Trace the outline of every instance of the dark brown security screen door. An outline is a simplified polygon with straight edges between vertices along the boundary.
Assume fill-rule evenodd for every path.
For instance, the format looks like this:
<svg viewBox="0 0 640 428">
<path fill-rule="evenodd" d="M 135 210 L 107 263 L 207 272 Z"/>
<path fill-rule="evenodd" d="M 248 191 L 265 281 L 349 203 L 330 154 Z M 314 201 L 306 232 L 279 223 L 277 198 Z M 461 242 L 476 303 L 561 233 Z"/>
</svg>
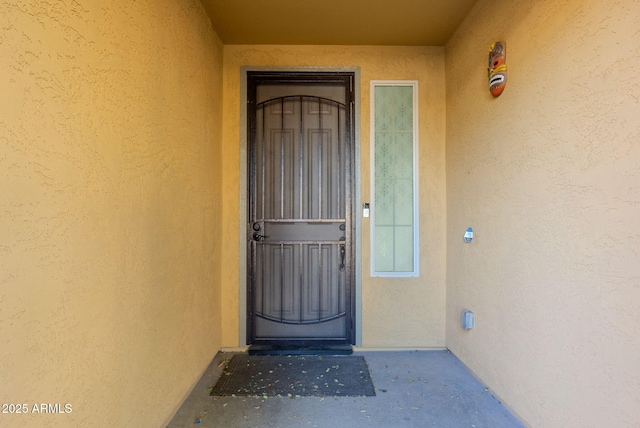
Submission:
<svg viewBox="0 0 640 428">
<path fill-rule="evenodd" d="M 248 184 L 248 342 L 254 345 L 329 345 L 353 343 L 352 242 L 352 133 L 352 73 L 325 73 L 317 74 L 248 72 L 249 179 Z"/>
</svg>

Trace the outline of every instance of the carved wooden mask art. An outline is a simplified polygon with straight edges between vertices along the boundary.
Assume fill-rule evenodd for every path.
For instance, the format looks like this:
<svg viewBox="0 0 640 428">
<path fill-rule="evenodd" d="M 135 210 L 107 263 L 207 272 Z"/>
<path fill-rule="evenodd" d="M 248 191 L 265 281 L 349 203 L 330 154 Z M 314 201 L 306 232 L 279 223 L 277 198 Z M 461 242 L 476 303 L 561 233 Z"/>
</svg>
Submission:
<svg viewBox="0 0 640 428">
<path fill-rule="evenodd" d="M 506 85 L 507 77 L 507 67 L 505 63 L 506 57 L 506 46 L 505 42 L 499 41 L 493 43 L 490 47 L 489 51 L 488 72 L 489 90 L 494 97 L 498 97 L 503 91 Z"/>
</svg>

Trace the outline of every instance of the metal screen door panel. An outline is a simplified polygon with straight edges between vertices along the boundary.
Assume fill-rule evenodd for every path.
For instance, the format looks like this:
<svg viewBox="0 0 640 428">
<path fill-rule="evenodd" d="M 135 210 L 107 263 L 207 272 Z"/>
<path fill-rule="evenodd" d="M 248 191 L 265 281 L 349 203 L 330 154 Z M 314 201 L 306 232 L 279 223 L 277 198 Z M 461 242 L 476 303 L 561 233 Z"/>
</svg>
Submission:
<svg viewBox="0 0 640 428">
<path fill-rule="evenodd" d="M 351 158 L 349 154 L 351 143 L 350 94 L 345 84 L 294 81 L 283 85 L 279 80 L 276 85 L 268 79 L 261 85 L 256 82 L 249 101 L 255 101 L 249 114 L 250 142 L 249 225 L 249 343 L 351 343 L 351 231 L 350 220 Z"/>
</svg>

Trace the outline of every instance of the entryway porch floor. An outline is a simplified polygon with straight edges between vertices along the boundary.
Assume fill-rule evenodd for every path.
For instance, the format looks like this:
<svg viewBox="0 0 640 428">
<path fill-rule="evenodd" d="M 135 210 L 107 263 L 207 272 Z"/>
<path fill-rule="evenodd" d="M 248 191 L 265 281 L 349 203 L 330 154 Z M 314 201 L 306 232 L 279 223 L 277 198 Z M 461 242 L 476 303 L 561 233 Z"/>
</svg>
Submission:
<svg viewBox="0 0 640 428">
<path fill-rule="evenodd" d="M 282 428 L 310 427 L 323 428 L 391 427 L 486 428 L 517 428 L 526 426 L 506 407 L 449 351 L 357 351 L 353 354 L 365 356 L 376 391 L 375 397 L 248 397 L 242 396 L 216 397 L 210 396 L 210 389 L 221 375 L 226 361 L 236 354 L 230 353 L 218 353 L 202 377 L 169 424 L 168 428 L 188 427 L 245 428 L 277 427 Z"/>
</svg>

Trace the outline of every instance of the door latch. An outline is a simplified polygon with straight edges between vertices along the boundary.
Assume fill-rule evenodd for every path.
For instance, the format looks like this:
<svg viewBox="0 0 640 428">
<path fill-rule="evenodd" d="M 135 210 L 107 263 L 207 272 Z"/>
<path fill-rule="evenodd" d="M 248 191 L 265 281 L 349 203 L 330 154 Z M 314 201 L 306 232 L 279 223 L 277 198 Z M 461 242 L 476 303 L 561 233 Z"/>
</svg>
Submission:
<svg viewBox="0 0 640 428">
<path fill-rule="evenodd" d="M 341 244 L 340 247 L 340 256 L 341 262 L 339 266 L 340 271 L 344 271 L 345 269 L 345 263 L 346 251 L 345 244 Z"/>
<path fill-rule="evenodd" d="M 252 225 L 252 229 L 255 231 L 252 236 L 254 241 L 261 241 L 268 237 L 266 236 L 265 236 L 260 233 L 262 228 L 262 226 L 260 222 L 254 222 Z"/>
<path fill-rule="evenodd" d="M 253 235 L 253 239 L 256 241 L 261 241 L 268 237 L 263 235 L 262 236 L 259 232 L 255 232 Z"/>
</svg>

